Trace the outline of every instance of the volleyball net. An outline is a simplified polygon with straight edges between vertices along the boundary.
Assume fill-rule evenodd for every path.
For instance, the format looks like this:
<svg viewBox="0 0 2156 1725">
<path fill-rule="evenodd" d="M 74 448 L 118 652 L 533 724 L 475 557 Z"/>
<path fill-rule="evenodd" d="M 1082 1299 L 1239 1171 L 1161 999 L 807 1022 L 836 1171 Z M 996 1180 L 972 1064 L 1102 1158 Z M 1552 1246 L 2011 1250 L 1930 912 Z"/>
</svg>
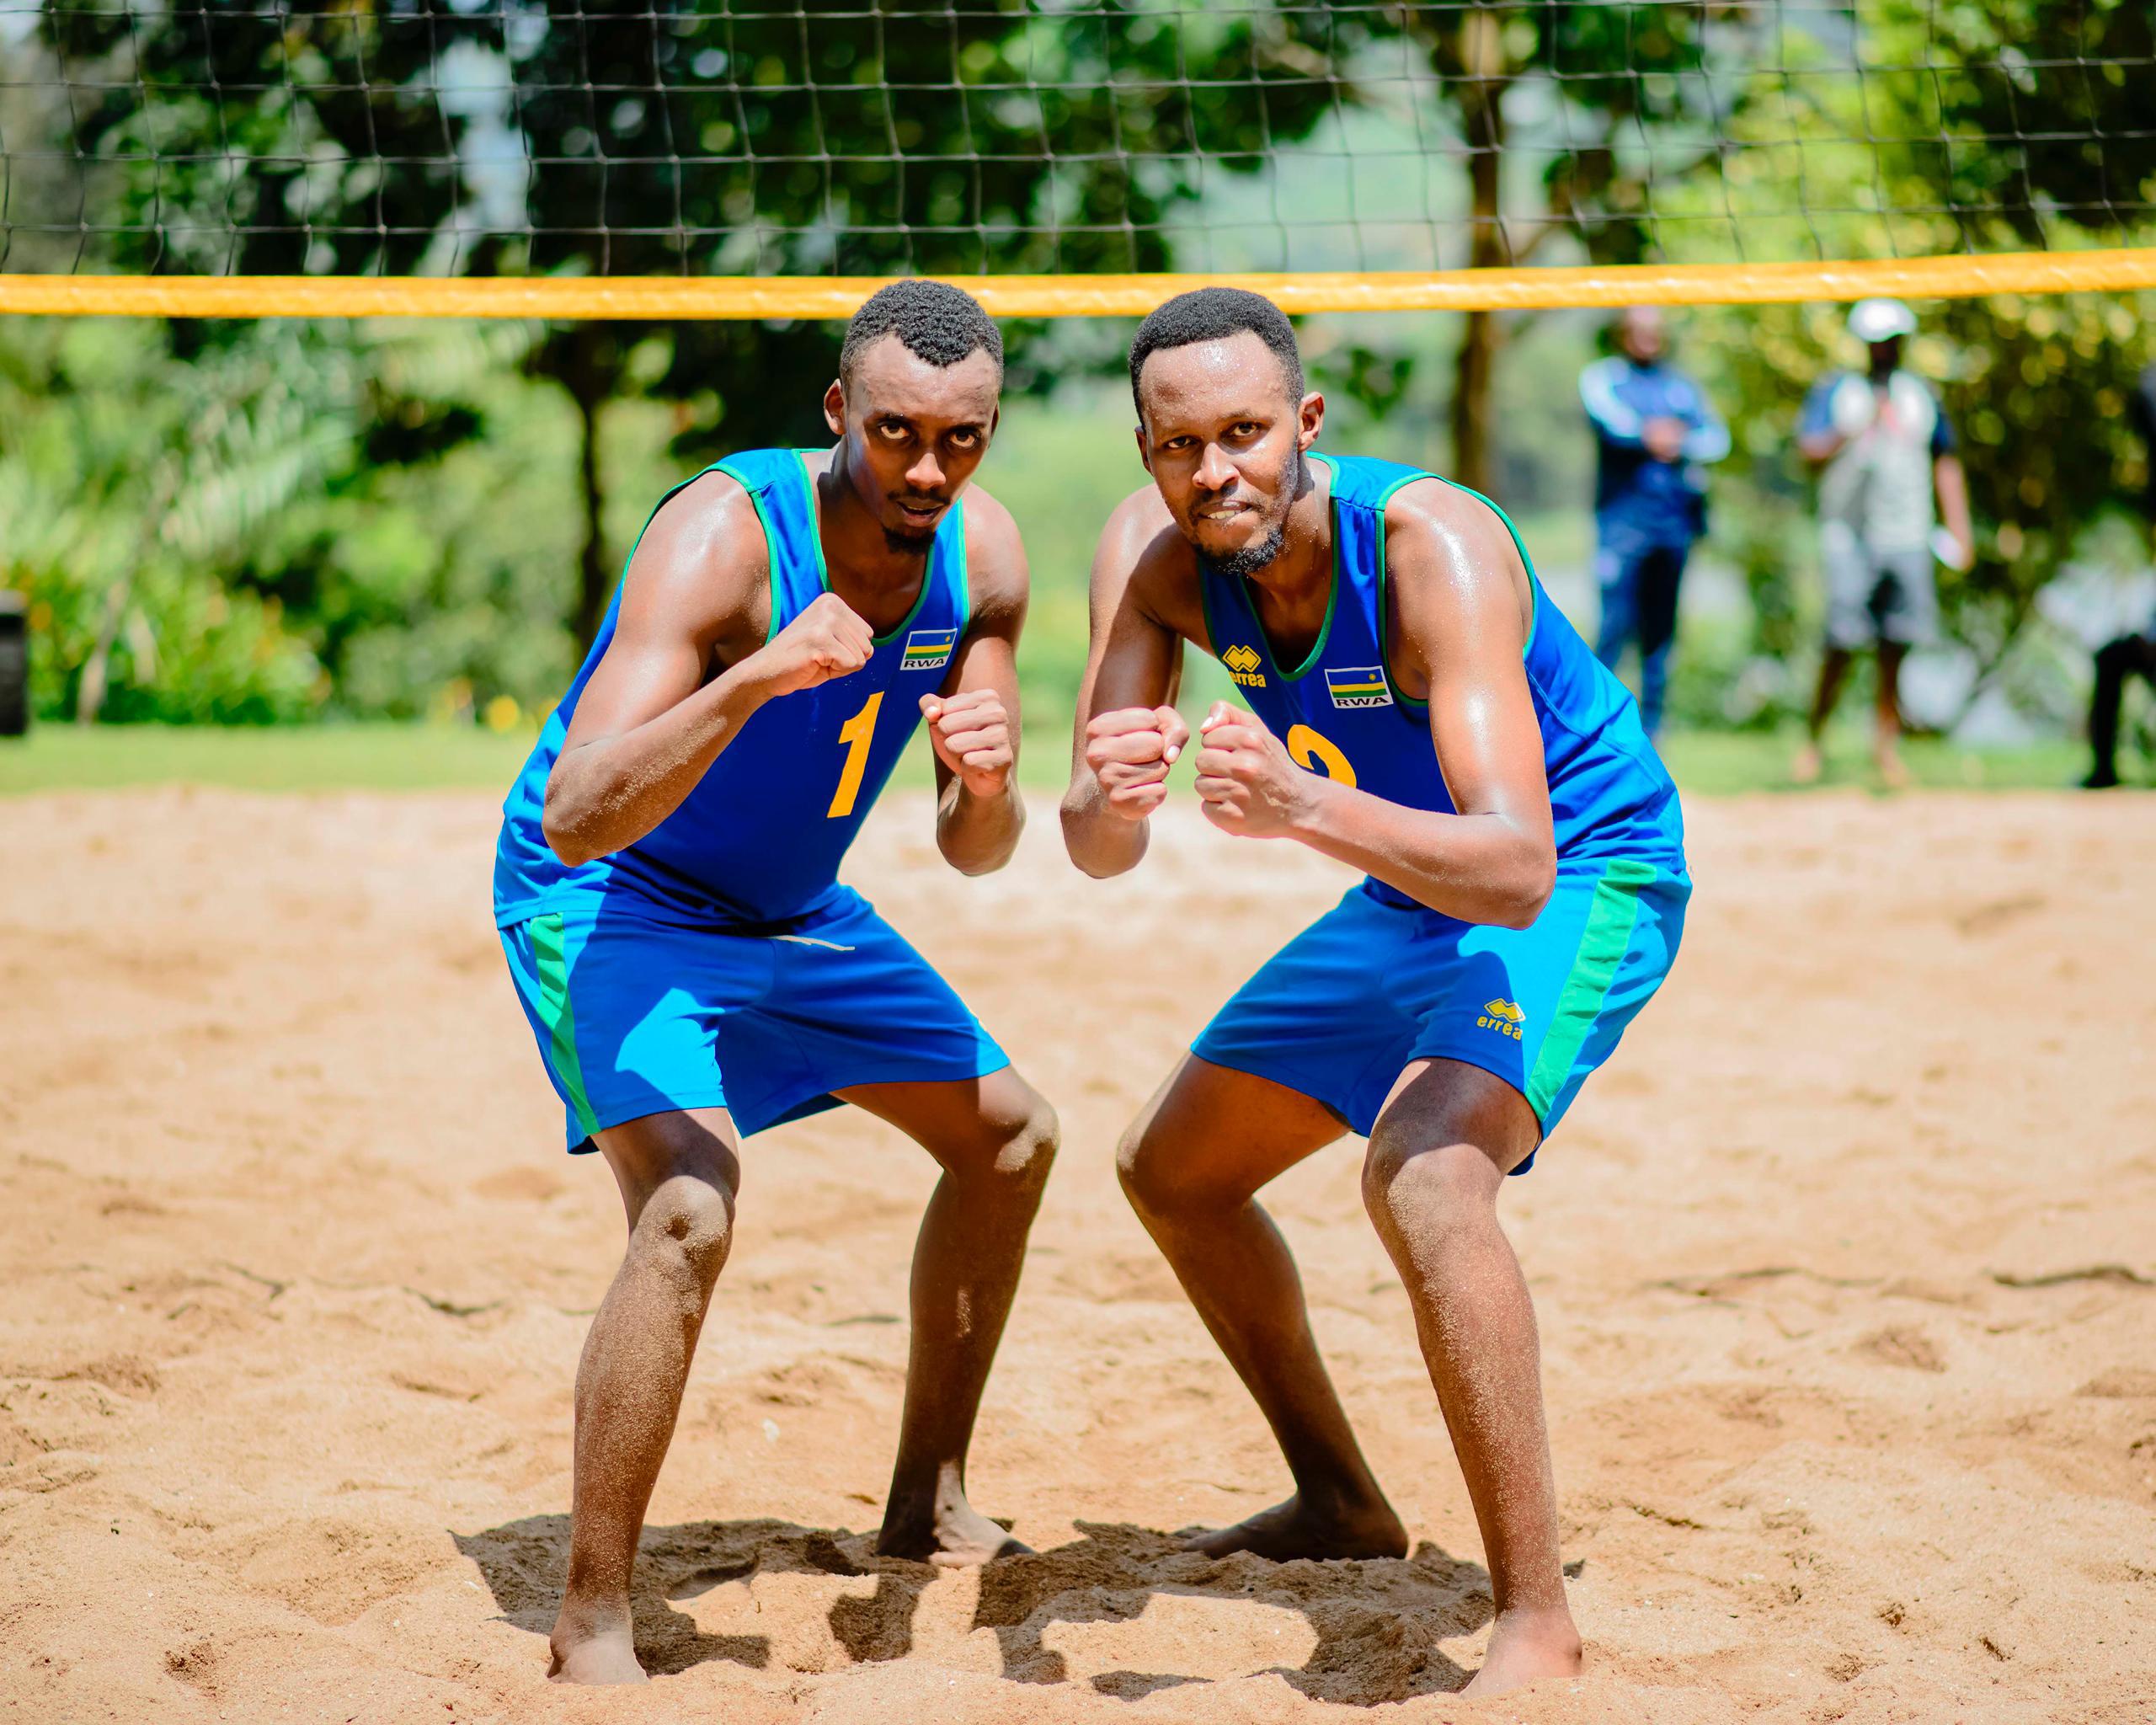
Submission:
<svg viewBox="0 0 2156 1725">
<path fill-rule="evenodd" d="M 2107 1 L 1683 0 L 1636 4 L 1482 0 L 0 0 L 0 312 L 793 319 L 846 317 L 880 280 L 911 273 L 959 279 L 1005 316 L 1136 314 L 1196 280 L 1244 281 L 1299 312 L 1780 301 L 2156 288 L 2156 7 Z"/>
</svg>

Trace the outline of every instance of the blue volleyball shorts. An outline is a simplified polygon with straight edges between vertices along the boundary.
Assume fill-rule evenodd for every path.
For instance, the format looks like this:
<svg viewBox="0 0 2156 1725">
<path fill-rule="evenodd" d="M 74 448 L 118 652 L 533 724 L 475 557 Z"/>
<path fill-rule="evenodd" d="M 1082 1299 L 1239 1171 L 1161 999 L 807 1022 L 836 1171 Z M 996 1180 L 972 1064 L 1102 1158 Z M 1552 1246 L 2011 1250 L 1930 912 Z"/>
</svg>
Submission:
<svg viewBox="0 0 2156 1725">
<path fill-rule="evenodd" d="M 653 1113 L 725 1107 L 743 1136 L 838 1105 L 837 1089 L 885 1082 L 971 1080 L 1004 1068 L 1009 1060 L 947 981 L 857 894 L 841 887 L 826 905 L 772 933 L 744 933 L 647 919 L 622 908 L 622 895 L 520 921 L 499 931 L 517 992 L 565 1113 L 568 1149 L 590 1151 L 594 1133 Z"/>
<path fill-rule="evenodd" d="M 1504 1080 L 1527 1099 L 1547 1140 L 1588 1076 L 1609 1057 L 1626 1027 L 1667 976 L 1679 943 L 1691 882 L 1682 868 L 1620 858 L 1563 866 L 1543 913 L 1524 931 L 1462 922 L 1365 882 L 1283 948 L 1230 999 L 1193 1044 L 1193 1054 L 1215 1065 L 1264 1077 L 1314 1097 L 1359 1134 L 1368 1135 L 1402 1070 L 1417 1059 L 1444 1058 L 1480 1067 Z"/>
</svg>

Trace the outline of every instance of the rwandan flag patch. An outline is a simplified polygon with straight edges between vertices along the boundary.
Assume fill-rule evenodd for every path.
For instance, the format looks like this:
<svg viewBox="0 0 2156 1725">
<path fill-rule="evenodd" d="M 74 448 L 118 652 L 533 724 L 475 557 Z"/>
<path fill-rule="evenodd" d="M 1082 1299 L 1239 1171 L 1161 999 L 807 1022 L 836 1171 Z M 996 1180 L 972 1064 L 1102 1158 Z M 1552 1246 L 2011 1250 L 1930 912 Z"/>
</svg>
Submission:
<svg viewBox="0 0 2156 1725">
<path fill-rule="evenodd" d="M 903 654 L 903 669 L 908 670 L 939 669 L 947 665 L 954 648 L 958 630 L 953 628 L 938 630 L 916 630 L 908 633 Z"/>
<path fill-rule="evenodd" d="M 1326 669 L 1325 674 L 1328 691 L 1336 708 L 1374 708 L 1393 704 L 1381 666 Z"/>
</svg>

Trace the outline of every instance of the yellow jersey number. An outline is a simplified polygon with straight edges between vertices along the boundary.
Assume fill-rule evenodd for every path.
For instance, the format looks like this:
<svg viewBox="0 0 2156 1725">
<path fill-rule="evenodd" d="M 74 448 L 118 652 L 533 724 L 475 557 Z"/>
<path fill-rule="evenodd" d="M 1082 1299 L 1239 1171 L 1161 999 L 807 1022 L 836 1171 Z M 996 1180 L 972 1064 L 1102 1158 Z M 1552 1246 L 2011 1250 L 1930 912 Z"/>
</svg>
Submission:
<svg viewBox="0 0 2156 1725">
<path fill-rule="evenodd" d="M 1321 773 L 1336 782 L 1353 788 L 1357 782 L 1354 768 L 1337 745 L 1306 724 L 1298 723 L 1289 729 L 1284 743 L 1292 758 L 1305 770 Z"/>
<path fill-rule="evenodd" d="M 841 818 L 851 814 L 857 799 L 868 759 L 871 742 L 883 692 L 879 691 L 870 696 L 864 706 L 839 729 L 837 740 L 847 749 L 837 785 L 826 818 Z"/>
</svg>

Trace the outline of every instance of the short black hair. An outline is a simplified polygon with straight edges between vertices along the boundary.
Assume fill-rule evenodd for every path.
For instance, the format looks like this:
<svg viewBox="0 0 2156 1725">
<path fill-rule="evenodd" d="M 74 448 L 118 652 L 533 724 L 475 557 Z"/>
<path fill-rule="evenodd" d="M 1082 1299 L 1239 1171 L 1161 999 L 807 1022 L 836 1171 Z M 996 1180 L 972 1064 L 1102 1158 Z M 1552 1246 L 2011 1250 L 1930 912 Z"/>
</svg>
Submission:
<svg viewBox="0 0 2156 1725">
<path fill-rule="evenodd" d="M 1178 295 L 1154 310 L 1141 323 L 1129 350 L 1129 371 L 1134 403 L 1143 417 L 1138 385 L 1145 362 L 1155 352 L 1225 338 L 1244 331 L 1256 334 L 1280 361 L 1290 400 L 1299 403 L 1305 392 L 1305 376 L 1294 333 L 1287 316 L 1271 301 L 1248 290 L 1209 286 Z"/>
<path fill-rule="evenodd" d="M 841 378 L 850 381 L 862 354 L 887 334 L 895 334 L 910 353 L 941 369 L 958 364 L 976 351 L 986 350 L 1001 372 L 1005 360 L 1002 339 L 995 323 L 972 296 L 950 283 L 924 278 L 907 278 L 889 283 L 869 297 L 850 320 L 840 360 Z"/>
</svg>

